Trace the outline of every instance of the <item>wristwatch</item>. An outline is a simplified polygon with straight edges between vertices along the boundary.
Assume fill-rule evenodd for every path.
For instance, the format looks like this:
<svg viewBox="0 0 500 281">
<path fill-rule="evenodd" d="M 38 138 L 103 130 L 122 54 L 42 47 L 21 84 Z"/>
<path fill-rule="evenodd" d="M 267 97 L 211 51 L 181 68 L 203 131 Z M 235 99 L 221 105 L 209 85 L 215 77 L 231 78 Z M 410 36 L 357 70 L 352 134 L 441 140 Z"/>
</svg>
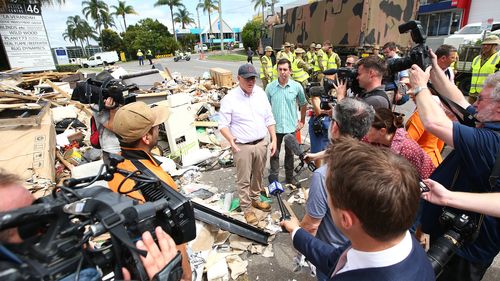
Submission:
<svg viewBox="0 0 500 281">
<path fill-rule="evenodd" d="M 416 97 L 422 90 L 427 89 L 429 88 L 425 86 L 423 87 L 417 86 L 419 87 L 414 88 L 413 93 L 414 96 Z"/>
</svg>

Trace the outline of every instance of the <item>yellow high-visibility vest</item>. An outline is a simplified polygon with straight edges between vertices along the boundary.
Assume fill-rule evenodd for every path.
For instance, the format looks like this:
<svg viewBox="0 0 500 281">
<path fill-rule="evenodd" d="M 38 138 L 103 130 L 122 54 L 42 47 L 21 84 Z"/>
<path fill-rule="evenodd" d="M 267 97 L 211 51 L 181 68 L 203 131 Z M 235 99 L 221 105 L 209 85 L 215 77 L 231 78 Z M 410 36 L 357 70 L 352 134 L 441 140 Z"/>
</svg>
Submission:
<svg viewBox="0 0 500 281">
<path fill-rule="evenodd" d="M 300 83 L 301 83 L 309 78 L 309 74 L 303 69 L 298 67 L 299 62 L 303 62 L 301 58 L 299 58 L 293 61 L 292 64 L 292 78 L 296 81 Z"/>
<path fill-rule="evenodd" d="M 273 67 L 272 63 L 271 58 L 265 55 L 263 57 L 262 55 L 261 61 L 262 61 L 260 69 L 260 78 L 262 79 L 266 77 L 266 73 L 270 79 L 272 79 L 273 73 Z"/>
<path fill-rule="evenodd" d="M 338 68 L 337 61 L 338 56 L 335 52 L 331 52 L 333 53 L 328 57 L 327 62 L 327 68 L 325 69 L 336 69 Z"/>
<path fill-rule="evenodd" d="M 496 66 L 500 59 L 500 52 L 493 55 L 481 66 L 481 55 L 476 56 L 473 61 L 472 66 L 472 75 L 471 82 L 470 95 L 478 96 L 483 88 L 483 84 L 487 77 L 491 74 L 495 73 L 497 70 Z"/>
</svg>

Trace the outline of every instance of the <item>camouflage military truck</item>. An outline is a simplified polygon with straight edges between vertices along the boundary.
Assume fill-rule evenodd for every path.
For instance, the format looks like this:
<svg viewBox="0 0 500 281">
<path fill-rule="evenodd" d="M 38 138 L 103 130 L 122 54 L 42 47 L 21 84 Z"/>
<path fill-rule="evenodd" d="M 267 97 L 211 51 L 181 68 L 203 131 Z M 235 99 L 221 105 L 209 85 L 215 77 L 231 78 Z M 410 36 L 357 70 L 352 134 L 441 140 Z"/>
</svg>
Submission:
<svg viewBox="0 0 500 281">
<path fill-rule="evenodd" d="M 364 47 L 376 45 L 383 46 L 386 42 L 393 41 L 403 47 L 410 47 L 412 43 L 409 34 L 400 35 L 398 29 L 399 25 L 415 18 L 418 5 L 418 0 L 384 0 L 380 1 L 360 0 L 324 0 L 288 9 L 283 24 L 275 25 L 272 32 L 273 48 L 279 50 L 284 42 L 297 43 L 302 43 L 306 46 L 313 42 L 322 43 L 326 40 L 330 40 L 336 52 L 345 55 L 358 53 Z"/>
</svg>

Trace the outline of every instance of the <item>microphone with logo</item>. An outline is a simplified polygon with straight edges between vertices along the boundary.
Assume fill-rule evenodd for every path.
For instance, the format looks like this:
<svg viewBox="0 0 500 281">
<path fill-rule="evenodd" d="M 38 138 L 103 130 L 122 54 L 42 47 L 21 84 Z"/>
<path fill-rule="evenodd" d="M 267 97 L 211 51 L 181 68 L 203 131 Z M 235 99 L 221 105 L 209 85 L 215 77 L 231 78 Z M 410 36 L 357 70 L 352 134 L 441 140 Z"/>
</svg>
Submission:
<svg viewBox="0 0 500 281">
<path fill-rule="evenodd" d="M 305 164 L 306 163 L 305 158 L 306 153 L 302 149 L 297 141 L 297 140 L 293 134 L 288 134 L 283 137 L 285 138 L 284 139 L 285 147 L 289 148 L 296 156 L 298 156 L 301 162 L 294 170 L 297 174 L 301 171 Z M 307 161 L 307 166 L 310 171 L 314 171 L 317 167 L 315 165 L 312 161 L 308 162 Z"/>
<path fill-rule="evenodd" d="M 289 212 L 284 205 L 284 204 L 281 198 L 280 194 L 284 192 L 283 186 L 279 183 L 279 182 L 275 181 L 268 186 L 269 192 L 272 195 L 276 196 L 278 203 L 280 209 L 281 215 L 280 221 L 287 220 L 288 220 L 292 217 L 291 216 Z M 282 229 L 283 232 L 287 232 L 287 231 L 283 226 Z"/>
</svg>

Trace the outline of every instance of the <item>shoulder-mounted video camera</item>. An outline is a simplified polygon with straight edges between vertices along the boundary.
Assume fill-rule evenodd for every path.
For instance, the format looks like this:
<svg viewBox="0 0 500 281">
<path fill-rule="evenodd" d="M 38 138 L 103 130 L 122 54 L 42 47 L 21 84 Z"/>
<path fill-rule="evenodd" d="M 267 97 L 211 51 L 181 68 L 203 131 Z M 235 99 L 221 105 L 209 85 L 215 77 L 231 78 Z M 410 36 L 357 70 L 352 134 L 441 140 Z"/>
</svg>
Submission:
<svg viewBox="0 0 500 281">
<path fill-rule="evenodd" d="M 20 244 L 4 245 L 11 255 L 1 256 L 6 252 L 0 251 L 0 276 L 6 280 L 59 280 L 84 268 L 99 266 L 105 274 L 113 271 L 117 279 L 121 278 L 121 267 L 127 267 L 135 280 L 149 280 L 138 255 L 145 255 L 145 252 L 136 248 L 134 242 L 140 238 L 143 232 L 150 231 L 154 237 L 154 229 L 159 226 L 172 237 L 177 245 L 195 239 L 196 233 L 193 207 L 187 199 L 176 191 L 159 187 L 157 192 L 163 195 L 156 201 L 141 203 L 129 197 L 112 191 L 102 186 L 86 187 L 97 180 L 111 180 L 115 171 L 138 182 L 154 183 L 155 179 L 139 174 L 117 169 L 116 164 L 124 159 L 119 156 L 111 156 L 115 163 L 110 166 L 103 165 L 97 176 L 79 179 L 66 180 L 64 185 L 53 191 L 51 195 L 40 198 L 33 205 L 7 212 L 0 213 L 0 230 L 17 228 L 24 241 Z M 90 242 L 92 237 L 104 241 L 94 247 Z M 176 266 L 181 267 L 179 260 Z"/>
<path fill-rule="evenodd" d="M 73 91 L 71 99 L 78 101 L 84 104 L 97 104 L 100 112 L 104 107 L 104 101 L 109 97 L 114 99 L 116 106 L 130 103 L 136 101 L 136 95 L 128 93 L 129 91 L 137 88 L 138 87 L 134 84 L 126 86 L 120 79 L 114 79 L 109 72 L 103 71 L 94 78 L 89 78 L 86 80 L 77 83 L 76 87 Z"/>
</svg>

